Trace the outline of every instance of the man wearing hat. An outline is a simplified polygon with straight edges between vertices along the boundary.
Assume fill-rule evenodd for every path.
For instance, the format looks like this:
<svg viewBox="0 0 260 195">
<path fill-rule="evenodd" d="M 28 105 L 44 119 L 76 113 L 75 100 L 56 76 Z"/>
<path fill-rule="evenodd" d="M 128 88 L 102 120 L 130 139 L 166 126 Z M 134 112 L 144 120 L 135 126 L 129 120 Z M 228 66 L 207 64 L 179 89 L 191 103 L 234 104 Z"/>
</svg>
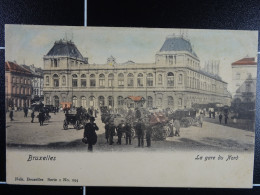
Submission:
<svg viewBox="0 0 260 195">
<path fill-rule="evenodd" d="M 97 135 L 95 131 L 99 130 L 99 129 L 95 122 L 94 124 L 95 119 L 94 117 L 90 117 L 90 122 L 85 125 L 84 133 L 83 138 L 86 138 L 87 141 L 86 142 L 88 145 L 88 149 L 89 151 L 93 151 L 93 145 L 95 145 L 97 141 Z"/>
</svg>

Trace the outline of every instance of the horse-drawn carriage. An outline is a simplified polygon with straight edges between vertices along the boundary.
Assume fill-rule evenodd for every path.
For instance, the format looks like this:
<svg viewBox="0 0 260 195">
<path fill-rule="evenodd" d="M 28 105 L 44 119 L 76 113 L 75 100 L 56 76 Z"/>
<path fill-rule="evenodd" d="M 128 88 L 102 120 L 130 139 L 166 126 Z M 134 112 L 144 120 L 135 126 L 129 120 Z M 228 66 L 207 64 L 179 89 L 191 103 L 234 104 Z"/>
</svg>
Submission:
<svg viewBox="0 0 260 195">
<path fill-rule="evenodd" d="M 67 130 L 69 126 L 69 125 L 73 125 L 74 128 L 78 130 L 79 130 L 83 127 L 84 127 L 87 121 L 89 120 L 90 116 L 84 108 L 77 108 L 77 112 L 75 114 L 71 113 L 65 114 L 65 119 L 63 125 L 64 130 Z"/>
</svg>

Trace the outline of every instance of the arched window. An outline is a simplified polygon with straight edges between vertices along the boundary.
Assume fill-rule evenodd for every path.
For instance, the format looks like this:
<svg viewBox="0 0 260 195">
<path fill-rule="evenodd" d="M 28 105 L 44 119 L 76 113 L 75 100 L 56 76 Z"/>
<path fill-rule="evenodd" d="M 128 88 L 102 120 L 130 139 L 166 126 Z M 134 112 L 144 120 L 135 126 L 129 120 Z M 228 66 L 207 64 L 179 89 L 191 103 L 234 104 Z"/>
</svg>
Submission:
<svg viewBox="0 0 260 195">
<path fill-rule="evenodd" d="M 118 76 L 118 86 L 120 87 L 124 87 L 124 74 L 122 73 L 121 72 Z"/>
<path fill-rule="evenodd" d="M 54 74 L 53 77 L 53 81 L 54 87 L 59 87 L 59 76 L 56 74 Z"/>
<path fill-rule="evenodd" d="M 90 106 L 91 107 L 95 107 L 95 97 L 94 96 L 90 96 L 89 98 L 90 104 L 89 102 Z"/>
<path fill-rule="evenodd" d="M 114 79 L 114 74 L 110 73 L 108 76 L 108 87 L 113 87 L 114 83 L 113 85 Z"/>
<path fill-rule="evenodd" d="M 111 96 L 109 96 L 108 99 L 108 106 L 110 107 L 114 107 L 114 98 Z"/>
<path fill-rule="evenodd" d="M 143 74 L 141 73 L 138 74 L 137 83 L 138 88 L 139 87 L 143 87 Z"/>
<path fill-rule="evenodd" d="M 174 74 L 171 72 L 170 71 L 167 75 L 167 86 L 169 87 L 173 87 L 174 85 Z"/>
<path fill-rule="evenodd" d="M 129 73 L 127 77 L 127 86 L 129 87 L 133 87 L 134 85 L 134 75 L 131 73 Z"/>
<path fill-rule="evenodd" d="M 65 86 L 66 84 L 66 76 L 62 76 L 62 85 Z"/>
<path fill-rule="evenodd" d="M 118 102 L 118 107 L 122 107 L 124 104 L 124 100 L 122 96 L 118 96 L 117 100 Z"/>
<path fill-rule="evenodd" d="M 99 105 L 100 107 L 105 105 L 105 98 L 103 96 L 99 96 L 98 100 L 99 98 Z"/>
<path fill-rule="evenodd" d="M 105 75 L 104 74 L 100 74 L 99 77 L 99 87 L 105 87 Z"/>
<path fill-rule="evenodd" d="M 183 75 L 181 74 L 179 74 L 178 79 L 178 83 L 181 84 L 183 83 Z"/>
<path fill-rule="evenodd" d="M 86 76 L 87 75 L 83 74 L 81 76 L 81 87 L 86 87 Z"/>
<path fill-rule="evenodd" d="M 73 74 L 72 77 L 72 87 L 77 87 L 78 85 L 78 76 L 75 74 Z"/>
<path fill-rule="evenodd" d="M 174 105 L 174 101 L 172 96 L 168 96 L 168 105 L 169 107 L 173 107 Z"/>
<path fill-rule="evenodd" d="M 77 103 L 78 99 L 76 96 L 74 96 L 72 101 L 73 105 L 71 106 L 77 107 L 78 101 Z"/>
<path fill-rule="evenodd" d="M 85 108 L 87 107 L 86 98 L 87 97 L 83 96 L 81 98 L 81 105 L 84 109 Z"/>
<path fill-rule="evenodd" d="M 91 74 L 90 77 L 90 87 L 95 87 L 96 85 L 96 79 L 94 74 Z"/>
<path fill-rule="evenodd" d="M 162 74 L 159 74 L 158 77 L 158 85 L 162 85 Z"/>
<path fill-rule="evenodd" d="M 153 86 L 153 74 L 151 73 L 150 72 L 147 76 L 147 86 Z"/>
<path fill-rule="evenodd" d="M 152 108 L 153 106 L 153 98 L 150 96 L 148 96 L 147 99 L 147 106 L 148 108 Z"/>
</svg>

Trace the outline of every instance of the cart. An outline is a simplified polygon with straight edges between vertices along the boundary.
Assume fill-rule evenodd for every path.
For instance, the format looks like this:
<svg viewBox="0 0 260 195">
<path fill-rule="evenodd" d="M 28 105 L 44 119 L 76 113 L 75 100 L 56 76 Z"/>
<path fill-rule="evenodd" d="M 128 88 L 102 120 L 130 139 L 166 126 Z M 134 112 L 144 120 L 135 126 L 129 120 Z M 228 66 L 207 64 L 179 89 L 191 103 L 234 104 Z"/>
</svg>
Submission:
<svg viewBox="0 0 260 195">
<path fill-rule="evenodd" d="M 64 130 L 67 130 L 69 125 L 73 125 L 74 128 L 78 130 L 81 128 L 81 123 L 79 118 L 77 114 L 65 114 L 65 119 L 63 125 Z"/>
</svg>

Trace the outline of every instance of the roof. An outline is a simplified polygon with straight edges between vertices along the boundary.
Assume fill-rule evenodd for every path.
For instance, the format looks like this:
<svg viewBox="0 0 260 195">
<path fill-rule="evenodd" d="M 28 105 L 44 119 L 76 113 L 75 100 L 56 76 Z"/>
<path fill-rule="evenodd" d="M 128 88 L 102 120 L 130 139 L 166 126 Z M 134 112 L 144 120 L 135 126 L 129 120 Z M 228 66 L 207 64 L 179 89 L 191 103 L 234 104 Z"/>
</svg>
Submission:
<svg viewBox="0 0 260 195">
<path fill-rule="evenodd" d="M 51 49 L 47 54 L 47 56 L 67 56 L 77 58 L 84 60 L 83 56 L 81 54 L 73 42 L 69 41 L 60 40 L 55 42 L 54 45 Z"/>
<path fill-rule="evenodd" d="M 232 65 L 257 65 L 257 62 L 255 62 L 255 58 L 253 57 L 246 57 L 244 58 L 232 63 Z"/>
<path fill-rule="evenodd" d="M 31 72 L 30 71 L 26 69 L 21 66 L 20 66 L 17 64 L 13 62 L 8 61 L 6 62 L 5 63 L 5 71 L 9 71 L 15 73 L 20 73 L 24 74 L 31 75 Z"/>
<path fill-rule="evenodd" d="M 167 51 L 187 51 L 192 54 L 196 56 L 197 57 L 196 53 L 193 50 L 191 44 L 189 40 L 184 38 L 183 36 L 168 36 L 165 41 L 163 45 L 160 50 L 160 52 Z"/>
<path fill-rule="evenodd" d="M 220 76 L 218 75 L 209 73 L 203 70 L 199 70 L 199 72 L 205 76 L 209 77 L 213 79 L 226 83 L 227 82 L 224 82 Z"/>
<path fill-rule="evenodd" d="M 128 98 L 134 101 L 140 101 L 145 99 L 141 96 L 129 96 L 126 98 Z"/>
</svg>

